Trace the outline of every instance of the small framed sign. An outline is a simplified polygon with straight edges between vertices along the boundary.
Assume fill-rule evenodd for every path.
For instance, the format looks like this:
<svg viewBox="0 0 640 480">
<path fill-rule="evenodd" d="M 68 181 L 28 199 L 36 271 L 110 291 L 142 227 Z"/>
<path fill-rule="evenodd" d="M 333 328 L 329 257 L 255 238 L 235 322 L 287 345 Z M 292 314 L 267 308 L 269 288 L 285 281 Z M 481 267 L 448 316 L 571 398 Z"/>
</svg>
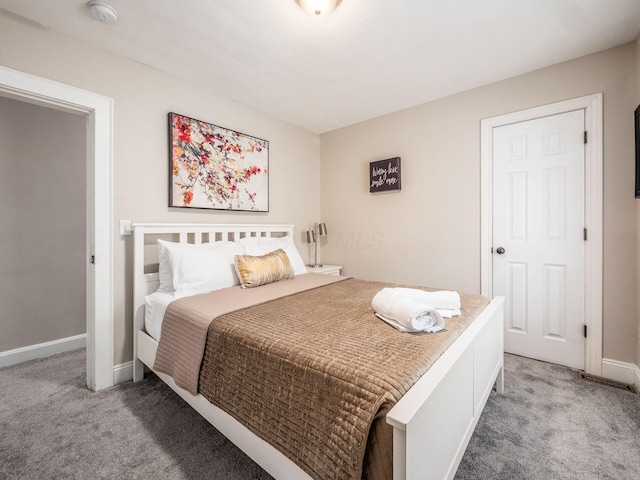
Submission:
<svg viewBox="0 0 640 480">
<path fill-rule="evenodd" d="M 401 190 L 401 161 L 400 157 L 395 157 L 389 159 L 371 162 L 369 171 L 370 175 L 370 193 L 389 191 L 396 190 Z"/>
</svg>

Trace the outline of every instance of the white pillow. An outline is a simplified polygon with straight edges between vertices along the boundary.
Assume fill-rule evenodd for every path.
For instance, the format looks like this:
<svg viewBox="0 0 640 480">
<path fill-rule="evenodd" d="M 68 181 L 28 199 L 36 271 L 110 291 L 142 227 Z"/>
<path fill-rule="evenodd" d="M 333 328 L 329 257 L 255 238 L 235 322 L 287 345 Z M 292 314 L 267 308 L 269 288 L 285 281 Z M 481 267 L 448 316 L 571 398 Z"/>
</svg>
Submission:
<svg viewBox="0 0 640 480">
<path fill-rule="evenodd" d="M 245 237 L 236 241 L 245 248 L 245 255 L 257 256 L 261 256 L 279 249 L 283 249 L 287 255 L 294 271 L 295 275 L 303 274 L 308 272 L 304 263 L 293 241 L 293 237 L 288 236 L 284 237 Z"/>
<path fill-rule="evenodd" d="M 216 290 L 240 284 L 235 272 L 234 255 L 244 255 L 244 249 L 240 245 L 230 242 L 219 242 L 210 244 L 209 248 L 168 248 L 169 259 L 173 274 L 173 288 L 175 292 L 175 298 L 206 293 Z"/>
<path fill-rule="evenodd" d="M 195 244 L 171 242 L 169 241 L 157 239 L 158 247 L 159 273 L 160 286 L 157 290 L 159 292 L 174 292 L 173 272 L 169 258 L 169 251 L 176 249 L 192 249 L 213 248 L 217 245 L 233 245 L 233 242 L 222 242 Z"/>
</svg>

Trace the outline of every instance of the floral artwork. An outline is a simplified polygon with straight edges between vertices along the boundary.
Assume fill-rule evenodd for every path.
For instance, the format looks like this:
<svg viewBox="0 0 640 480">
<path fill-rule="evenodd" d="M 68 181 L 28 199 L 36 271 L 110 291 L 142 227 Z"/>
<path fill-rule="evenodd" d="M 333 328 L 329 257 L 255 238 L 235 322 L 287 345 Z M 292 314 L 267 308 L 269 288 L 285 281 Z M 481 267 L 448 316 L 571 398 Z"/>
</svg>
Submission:
<svg viewBox="0 0 640 480">
<path fill-rule="evenodd" d="M 170 113 L 170 193 L 169 206 L 264 212 L 268 212 L 268 141 L 260 139 L 174 113 Z"/>
</svg>

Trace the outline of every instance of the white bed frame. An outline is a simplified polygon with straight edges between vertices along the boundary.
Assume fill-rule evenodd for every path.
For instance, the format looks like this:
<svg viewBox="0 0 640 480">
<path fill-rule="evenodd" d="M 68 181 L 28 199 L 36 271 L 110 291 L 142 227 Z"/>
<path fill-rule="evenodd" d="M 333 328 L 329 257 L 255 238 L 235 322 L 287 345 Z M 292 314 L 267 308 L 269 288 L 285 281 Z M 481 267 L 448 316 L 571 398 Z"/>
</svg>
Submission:
<svg viewBox="0 0 640 480">
<path fill-rule="evenodd" d="M 387 415 L 387 423 L 393 426 L 393 474 L 395 480 L 450 479 L 454 476 L 489 395 L 494 385 L 498 393 L 503 393 L 503 297 L 495 297 L 477 318 L 403 397 Z M 144 331 L 144 297 L 158 288 L 159 280 L 158 273 L 145 273 L 145 265 L 157 264 L 157 255 L 153 258 L 158 236 L 174 235 L 179 242 L 200 243 L 210 241 L 233 240 L 246 236 L 293 236 L 293 225 L 249 225 L 149 224 L 137 223 L 134 229 L 134 381 L 141 381 L 144 373 L 143 364 L 153 371 L 157 342 Z M 194 396 L 176 385 L 171 376 L 154 372 L 216 428 L 270 474 L 280 480 L 310 478 L 298 466 L 269 444 L 251 432 L 232 417 L 199 395 Z"/>
</svg>

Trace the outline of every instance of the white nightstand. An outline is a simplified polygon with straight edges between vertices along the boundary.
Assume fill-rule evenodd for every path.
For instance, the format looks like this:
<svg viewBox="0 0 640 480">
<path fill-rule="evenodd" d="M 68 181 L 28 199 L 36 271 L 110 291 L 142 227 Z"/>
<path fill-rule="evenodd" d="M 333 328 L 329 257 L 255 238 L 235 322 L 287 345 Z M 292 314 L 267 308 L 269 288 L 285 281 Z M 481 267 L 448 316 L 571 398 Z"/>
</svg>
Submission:
<svg viewBox="0 0 640 480">
<path fill-rule="evenodd" d="M 334 265 L 328 265 L 326 264 L 321 267 L 313 267 L 307 266 L 307 270 L 311 273 L 317 273 L 331 275 L 340 275 L 342 267 Z"/>
</svg>

